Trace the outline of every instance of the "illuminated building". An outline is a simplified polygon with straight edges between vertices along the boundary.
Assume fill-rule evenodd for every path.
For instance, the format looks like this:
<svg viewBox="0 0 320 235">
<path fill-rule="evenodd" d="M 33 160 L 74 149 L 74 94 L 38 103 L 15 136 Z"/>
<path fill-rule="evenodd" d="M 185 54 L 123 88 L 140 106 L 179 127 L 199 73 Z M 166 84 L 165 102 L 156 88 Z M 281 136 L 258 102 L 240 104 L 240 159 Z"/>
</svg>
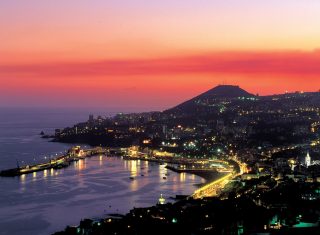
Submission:
<svg viewBox="0 0 320 235">
<path fill-rule="evenodd" d="M 164 205 L 166 200 L 165 199 L 161 193 L 159 200 L 159 204 L 162 205 Z"/>
<path fill-rule="evenodd" d="M 308 168 L 311 164 L 311 158 L 309 152 L 308 152 L 306 157 L 305 158 L 305 166 Z"/>
</svg>

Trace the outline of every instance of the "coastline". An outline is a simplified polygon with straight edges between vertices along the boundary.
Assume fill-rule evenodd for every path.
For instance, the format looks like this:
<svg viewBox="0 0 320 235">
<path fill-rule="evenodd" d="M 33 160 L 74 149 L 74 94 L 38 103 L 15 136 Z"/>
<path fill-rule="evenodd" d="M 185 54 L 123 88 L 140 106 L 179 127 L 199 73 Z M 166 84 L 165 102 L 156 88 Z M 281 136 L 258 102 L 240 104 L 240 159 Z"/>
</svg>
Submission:
<svg viewBox="0 0 320 235">
<path fill-rule="evenodd" d="M 207 184 L 214 180 L 216 180 L 218 175 L 222 173 L 220 173 L 216 171 L 200 170 L 179 170 L 171 166 L 166 166 L 167 169 L 169 169 L 174 172 L 178 173 L 182 173 L 193 174 L 198 176 L 206 180 L 207 181 L 203 184 Z"/>
<path fill-rule="evenodd" d="M 40 217 L 44 218 L 36 223 L 30 222 L 28 226 L 31 232 L 26 234 L 51 234 L 57 231 L 61 231 L 65 229 L 67 225 L 79 225 L 82 218 L 102 218 L 109 217 L 109 214 L 120 214 L 124 215 L 130 212 L 134 207 L 141 208 L 154 206 L 157 202 L 160 194 L 164 194 L 168 202 L 176 202 L 173 198 L 177 195 L 189 195 L 204 181 L 202 178 L 189 175 L 182 177 L 177 174 L 165 169 L 164 165 L 160 165 L 156 163 L 151 163 L 135 161 L 124 161 L 119 157 L 94 156 L 94 157 L 73 162 L 70 167 L 58 170 L 54 170 L 53 174 L 46 172 L 26 175 L 18 178 L 3 178 L 1 187 L 9 189 L 2 196 L 4 202 L 1 215 L 3 220 L 0 224 L 0 227 L 5 227 L 7 232 L 13 234 L 19 234 L 22 228 L 13 226 L 4 220 L 8 215 L 12 217 L 22 225 L 26 221 L 24 215 L 14 217 L 12 215 L 28 205 L 29 209 L 30 217 Z M 14 207 L 7 205 L 4 199 L 9 197 L 17 203 Z M 75 198 L 80 198 L 81 203 L 75 203 Z M 136 175 L 134 180 L 128 179 L 132 175 Z M 162 178 L 168 172 L 167 180 Z M 45 193 L 39 192 L 45 188 Z M 45 201 L 51 204 L 44 204 Z M 39 206 L 43 209 L 38 210 Z M 55 198 L 53 202 L 51 198 Z M 112 208 L 108 206 L 112 204 Z"/>
<path fill-rule="evenodd" d="M 190 195 L 177 195 L 173 199 L 176 201 L 163 204 L 164 205 L 158 203 L 148 207 L 133 207 L 128 213 L 122 214 L 106 214 L 106 216 L 101 218 L 91 219 L 84 219 L 80 221 L 78 226 L 68 226 L 62 231 L 57 231 L 52 235 L 61 235 L 78 234 L 79 229 L 83 229 L 83 226 L 90 228 L 99 228 L 103 224 L 105 225 L 114 223 L 117 224 L 126 223 L 126 221 L 137 213 L 147 214 L 151 211 L 155 211 L 170 210 L 175 207 L 179 207 L 183 205 L 187 205 L 190 203 L 197 203 L 197 199 L 192 197 L 196 192 L 202 188 L 208 186 L 214 182 L 222 180 L 226 177 L 226 174 L 220 173 L 216 171 L 192 170 L 178 170 L 173 167 L 166 166 L 167 169 L 172 171 L 178 174 L 186 173 L 187 174 L 192 174 L 203 178 L 206 182 L 201 184 L 197 184 L 197 190 Z M 149 160 L 143 159 L 147 162 Z"/>
</svg>

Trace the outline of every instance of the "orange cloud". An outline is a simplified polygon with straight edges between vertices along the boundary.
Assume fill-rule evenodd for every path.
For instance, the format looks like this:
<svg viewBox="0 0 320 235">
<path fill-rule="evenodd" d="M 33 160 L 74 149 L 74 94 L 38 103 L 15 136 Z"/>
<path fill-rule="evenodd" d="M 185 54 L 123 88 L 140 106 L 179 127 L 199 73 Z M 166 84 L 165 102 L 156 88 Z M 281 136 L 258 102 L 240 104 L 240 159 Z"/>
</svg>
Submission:
<svg viewBox="0 0 320 235">
<path fill-rule="evenodd" d="M 283 52 L 218 52 L 207 54 L 201 54 L 182 57 L 171 57 L 148 60 L 137 59 L 133 60 L 107 60 L 95 62 L 79 63 L 63 63 L 51 64 L 47 63 L 30 65 L 0 65 L 0 105 L 15 104 L 21 104 L 67 106 L 80 105 L 95 106 L 117 106 L 125 107 L 129 105 L 144 107 L 155 107 L 155 109 L 161 109 L 173 106 L 202 92 L 222 82 L 239 85 L 251 93 L 270 94 L 299 90 L 316 91 L 320 89 L 320 52 L 285 51 Z"/>
<path fill-rule="evenodd" d="M 185 74 L 190 73 L 221 74 L 249 74 L 266 75 L 271 74 L 297 76 L 297 75 L 312 76 L 320 75 L 320 54 L 318 51 L 310 52 L 288 51 L 282 52 L 220 52 L 208 54 L 186 56 L 184 57 L 175 57 L 155 59 L 107 60 L 94 62 L 78 63 L 37 64 L 31 65 L 4 65 L 0 66 L 0 76 L 10 76 L 10 75 L 27 77 L 31 76 L 52 77 L 62 76 L 66 77 L 101 76 L 109 75 L 116 76 L 145 75 Z"/>
</svg>

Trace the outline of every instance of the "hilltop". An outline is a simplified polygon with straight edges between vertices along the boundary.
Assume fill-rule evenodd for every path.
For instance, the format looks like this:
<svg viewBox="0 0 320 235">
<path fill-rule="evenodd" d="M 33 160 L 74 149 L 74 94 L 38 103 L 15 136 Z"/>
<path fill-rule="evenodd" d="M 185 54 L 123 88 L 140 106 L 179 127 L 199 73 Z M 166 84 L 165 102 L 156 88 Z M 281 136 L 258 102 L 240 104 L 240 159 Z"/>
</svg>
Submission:
<svg viewBox="0 0 320 235">
<path fill-rule="evenodd" d="M 256 97 L 238 86 L 230 85 L 219 85 L 187 101 L 182 103 L 175 107 L 166 111 L 170 113 L 175 112 L 191 112 L 203 110 L 204 107 L 208 108 L 209 107 L 217 107 L 220 103 L 224 101 L 226 102 L 231 100 L 247 98 L 252 98 Z"/>
</svg>

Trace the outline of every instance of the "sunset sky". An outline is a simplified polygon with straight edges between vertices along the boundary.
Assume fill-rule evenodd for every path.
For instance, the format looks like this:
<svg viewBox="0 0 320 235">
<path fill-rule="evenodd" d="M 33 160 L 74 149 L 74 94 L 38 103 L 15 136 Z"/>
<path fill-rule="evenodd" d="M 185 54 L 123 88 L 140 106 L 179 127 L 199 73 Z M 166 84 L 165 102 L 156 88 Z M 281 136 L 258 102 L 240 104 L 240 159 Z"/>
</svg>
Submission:
<svg viewBox="0 0 320 235">
<path fill-rule="evenodd" d="M 63 1 L 41 0 L 0 0 L 0 106 L 96 107 L 115 107 L 119 109 L 154 110 L 162 110 L 203 92 L 219 84 L 237 84 L 250 92 L 262 95 L 301 90 L 308 91 L 319 91 L 320 84 L 320 0 L 156 0 L 67 0 Z"/>
</svg>

